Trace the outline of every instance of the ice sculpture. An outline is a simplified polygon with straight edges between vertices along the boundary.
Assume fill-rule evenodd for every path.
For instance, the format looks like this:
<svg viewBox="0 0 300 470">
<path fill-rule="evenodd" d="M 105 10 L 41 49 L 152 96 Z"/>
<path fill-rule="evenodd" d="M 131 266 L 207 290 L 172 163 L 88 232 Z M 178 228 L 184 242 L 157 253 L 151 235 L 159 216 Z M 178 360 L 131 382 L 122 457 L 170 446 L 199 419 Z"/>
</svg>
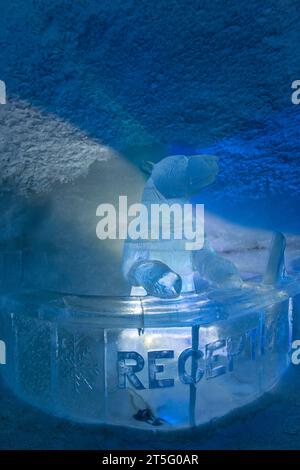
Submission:
<svg viewBox="0 0 300 470">
<path fill-rule="evenodd" d="M 288 367 L 291 339 L 291 320 L 298 317 L 299 302 L 292 302 L 300 294 L 300 275 L 293 273 L 288 276 L 284 274 L 283 263 L 285 240 L 281 234 L 275 234 L 271 247 L 265 276 L 261 279 L 254 278 L 237 287 L 210 287 L 200 293 L 185 293 L 176 298 L 161 299 L 148 296 L 134 297 L 77 296 L 41 292 L 25 292 L 1 297 L 0 321 L 2 338 L 6 345 L 6 364 L 0 367 L 1 375 L 16 394 L 30 403 L 54 414 L 78 421 L 161 430 L 173 430 L 197 426 L 226 415 L 253 401 L 275 386 Z"/>
<path fill-rule="evenodd" d="M 241 286 L 242 281 L 237 269 L 230 261 L 216 254 L 210 246 L 208 240 L 205 240 L 204 247 L 198 250 L 186 249 L 186 239 L 176 240 L 172 237 L 165 239 L 161 237 L 157 240 L 152 240 L 150 234 L 147 239 L 137 241 L 128 239 L 125 245 L 123 268 L 124 273 L 131 285 L 144 288 L 148 294 L 160 297 L 176 297 L 182 292 L 197 291 L 199 287 L 198 278 L 205 280 L 214 286 L 223 287 Z M 164 159 L 153 167 L 143 193 L 142 202 L 150 214 L 152 205 L 166 205 L 170 207 L 177 205 L 184 207 L 193 194 L 199 194 L 203 188 L 213 183 L 218 172 L 218 161 L 217 157 L 206 155 L 195 155 L 191 156 L 175 155 Z M 132 294 L 142 294 L 141 289 L 133 289 Z M 171 228 L 175 230 L 174 223 Z M 154 228 L 149 227 L 149 231 Z"/>
<path fill-rule="evenodd" d="M 134 199 L 145 180 L 136 181 L 135 171 L 116 159 L 95 166 L 86 178 L 82 177 L 77 186 L 68 184 L 65 192 L 60 186 L 47 206 L 49 219 L 56 222 L 49 225 L 47 220 L 38 221 L 30 241 L 36 251 L 25 251 L 16 245 L 0 255 L 0 268 L 6 283 L 0 298 L 0 344 L 5 348 L 5 361 L 0 359 L 0 373 L 10 388 L 23 399 L 54 414 L 78 421 L 153 429 L 169 430 L 197 426 L 226 415 L 253 401 L 275 386 L 289 366 L 292 325 L 299 325 L 300 274 L 295 272 L 285 273 L 284 263 L 285 237 L 279 233 L 274 234 L 264 276 L 254 275 L 243 281 L 235 266 L 214 252 L 205 239 L 203 249 L 185 250 L 185 240 L 127 240 L 123 258 L 123 267 L 127 281 L 122 276 L 122 246 L 107 244 L 100 255 L 93 224 L 99 195 L 99 178 L 114 201 L 118 196 L 107 177 L 128 170 L 127 189 Z M 171 156 L 155 165 L 145 186 L 142 201 L 149 206 L 153 201 L 184 204 L 190 195 L 213 182 L 218 170 L 216 158 L 207 156 Z M 30 282 L 30 275 L 39 281 L 35 284 Z M 82 214 L 80 227 L 76 217 Z M 65 232 L 67 220 L 71 232 Z"/>
</svg>

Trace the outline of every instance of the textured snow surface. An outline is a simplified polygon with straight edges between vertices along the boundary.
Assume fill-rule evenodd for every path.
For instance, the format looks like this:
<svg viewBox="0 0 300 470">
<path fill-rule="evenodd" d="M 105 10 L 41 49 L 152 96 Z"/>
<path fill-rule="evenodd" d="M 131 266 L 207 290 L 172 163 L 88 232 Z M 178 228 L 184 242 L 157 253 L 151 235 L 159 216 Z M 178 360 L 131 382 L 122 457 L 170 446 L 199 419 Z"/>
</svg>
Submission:
<svg viewBox="0 0 300 470">
<path fill-rule="evenodd" d="M 9 111 L 11 133 L 16 132 L 16 138 L 6 154 L 1 152 L 2 169 L 10 173 L 15 172 L 17 186 L 26 162 L 34 158 L 27 140 L 38 147 L 39 140 L 33 129 L 38 123 L 38 134 L 45 133 L 45 143 L 56 135 L 54 150 L 62 133 L 66 132 L 68 139 L 76 141 L 75 130 L 63 130 L 63 124 L 46 124 L 46 120 L 61 118 L 102 144 L 124 151 L 127 147 L 155 143 L 189 145 L 191 150 L 207 148 L 215 150 L 222 158 L 222 193 L 237 198 L 241 196 L 265 197 L 266 193 L 300 193 L 298 165 L 300 129 L 298 111 L 291 103 L 291 84 L 298 74 L 298 54 L 296 46 L 300 38 L 298 4 L 296 0 L 236 2 L 184 0 L 136 1 L 54 0 L 50 3 L 40 0 L 10 1 L 1 0 L 0 39 L 1 53 L 0 74 L 7 84 L 9 102 L 13 99 L 22 100 L 22 104 Z M 35 170 L 41 182 L 33 184 L 34 188 L 49 184 L 55 173 L 58 180 L 64 179 L 67 169 L 71 172 L 78 170 L 77 157 L 83 166 L 88 147 L 74 143 L 69 152 L 57 152 L 57 159 L 49 158 L 47 176 L 42 165 Z M 31 106 L 35 106 L 47 113 L 42 124 Z M 30 122 L 21 124 L 25 134 L 22 138 L 19 122 L 21 118 Z M 61 177 L 60 168 L 67 167 Z M 24 144 L 20 150 L 20 138 Z M 92 146 L 91 153 L 97 150 Z"/>
<path fill-rule="evenodd" d="M 66 182 L 85 172 L 93 160 L 108 157 L 115 149 L 136 163 L 146 157 L 161 158 L 169 153 L 193 153 L 205 151 L 219 155 L 221 171 L 216 186 L 204 201 L 208 209 L 239 224 L 300 233 L 300 189 L 299 154 L 300 128 L 298 107 L 291 103 L 291 82 L 298 78 L 299 61 L 297 47 L 300 37 L 298 0 L 238 2 L 183 0 L 138 1 L 54 0 L 50 3 L 42 0 L 1 0 L 0 45 L 1 49 L 0 78 L 7 83 L 8 105 L 0 107 L 0 195 L 8 189 L 23 194 L 49 191 L 55 181 Z M 1 205 L 8 205 L 5 192 Z M 149 148 L 157 146 L 153 156 Z"/>
<path fill-rule="evenodd" d="M 109 148 L 102 145 L 87 137 L 85 133 L 59 118 L 55 116 L 36 109 L 28 103 L 18 100 L 13 100 L 0 109 L 0 145 L 1 163 L 0 186 L 7 191 L 11 190 L 18 194 L 27 196 L 33 193 L 41 193 L 49 191 L 55 182 L 66 183 L 87 172 L 90 165 L 97 160 L 107 160 L 112 152 Z"/>
</svg>

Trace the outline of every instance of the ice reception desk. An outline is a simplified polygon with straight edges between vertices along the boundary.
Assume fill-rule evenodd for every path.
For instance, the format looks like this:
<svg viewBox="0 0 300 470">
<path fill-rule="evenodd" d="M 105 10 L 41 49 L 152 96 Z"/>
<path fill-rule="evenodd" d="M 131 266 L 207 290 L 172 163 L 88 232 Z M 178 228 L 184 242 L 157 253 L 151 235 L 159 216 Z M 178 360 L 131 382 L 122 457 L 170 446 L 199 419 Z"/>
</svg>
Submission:
<svg viewBox="0 0 300 470">
<path fill-rule="evenodd" d="M 6 345 L 6 364 L 0 366 L 2 377 L 15 394 L 31 404 L 51 413 L 76 421 L 161 430 L 188 428 L 210 422 L 254 401 L 276 385 L 289 365 L 293 316 L 298 315 L 294 300 L 300 291 L 300 276 L 296 275 L 282 279 L 275 287 L 255 281 L 245 283 L 242 289 L 220 290 L 202 294 L 185 294 L 176 299 L 158 299 L 146 297 L 115 298 L 62 295 L 44 292 L 21 293 L 1 297 L 1 333 Z"/>
</svg>

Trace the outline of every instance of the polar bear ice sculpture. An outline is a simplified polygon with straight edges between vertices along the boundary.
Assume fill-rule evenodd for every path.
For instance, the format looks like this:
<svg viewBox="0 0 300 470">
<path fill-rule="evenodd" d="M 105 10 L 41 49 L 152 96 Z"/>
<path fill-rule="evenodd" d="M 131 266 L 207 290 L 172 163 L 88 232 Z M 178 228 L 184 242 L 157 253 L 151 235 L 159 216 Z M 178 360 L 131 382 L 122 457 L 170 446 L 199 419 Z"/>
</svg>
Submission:
<svg viewBox="0 0 300 470">
<path fill-rule="evenodd" d="M 222 286 L 227 287 L 239 286 L 242 282 L 237 269 L 231 262 L 221 257 L 214 252 L 206 240 L 203 248 L 199 250 L 187 250 L 185 240 L 177 240 L 173 239 L 167 240 L 161 238 L 157 240 L 134 240 L 128 239 L 125 244 L 123 268 L 125 276 L 133 286 L 139 286 L 132 289 L 133 294 L 141 293 L 141 287 L 147 294 L 162 297 L 175 297 L 182 292 L 199 290 L 206 282 L 218 287 Z M 186 204 L 191 196 L 199 192 L 214 181 L 218 171 L 217 157 L 205 155 L 186 156 L 182 155 L 168 156 L 153 167 L 150 177 L 144 189 L 142 202 L 148 209 L 153 204 L 166 204 L 171 205 L 175 203 L 182 205 Z"/>
</svg>

